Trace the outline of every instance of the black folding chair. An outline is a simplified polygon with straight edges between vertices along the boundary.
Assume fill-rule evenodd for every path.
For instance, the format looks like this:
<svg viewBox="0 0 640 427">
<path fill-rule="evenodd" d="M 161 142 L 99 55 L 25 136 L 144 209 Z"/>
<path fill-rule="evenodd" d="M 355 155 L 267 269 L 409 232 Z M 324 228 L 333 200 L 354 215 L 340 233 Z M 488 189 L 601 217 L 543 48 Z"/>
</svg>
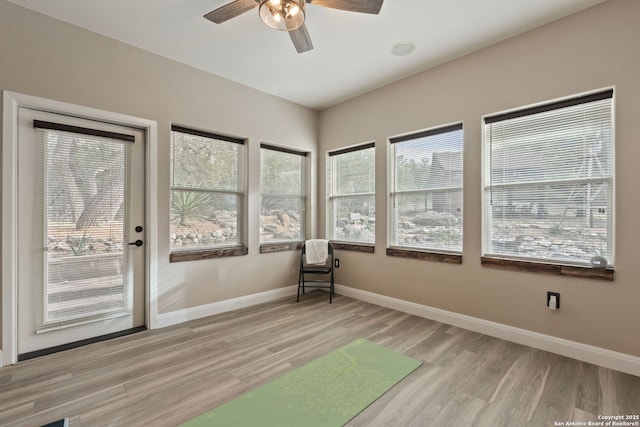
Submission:
<svg viewBox="0 0 640 427">
<path fill-rule="evenodd" d="M 332 302 L 332 297 L 334 293 L 334 276 L 333 267 L 334 263 L 333 248 L 331 242 L 327 241 L 327 257 L 324 264 L 308 264 L 306 259 L 307 247 L 307 240 L 302 247 L 300 261 L 300 266 L 299 281 L 297 297 L 297 302 L 299 302 L 300 296 L 300 290 L 304 295 L 306 287 L 315 288 L 322 288 L 329 289 L 329 301 Z M 329 275 L 329 280 L 319 279 L 308 280 L 305 276 L 310 275 L 313 277 L 317 277 L 321 275 Z"/>
</svg>

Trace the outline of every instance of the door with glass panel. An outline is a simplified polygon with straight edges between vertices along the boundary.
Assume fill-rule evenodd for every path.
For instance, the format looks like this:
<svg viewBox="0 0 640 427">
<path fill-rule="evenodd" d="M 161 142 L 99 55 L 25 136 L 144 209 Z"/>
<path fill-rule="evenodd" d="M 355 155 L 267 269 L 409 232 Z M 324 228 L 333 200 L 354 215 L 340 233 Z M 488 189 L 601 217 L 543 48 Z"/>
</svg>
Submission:
<svg viewBox="0 0 640 427">
<path fill-rule="evenodd" d="M 90 120 L 20 108 L 18 114 L 18 243 L 18 352 L 21 359 L 77 343 L 136 329 L 144 326 L 145 268 L 144 223 L 144 134 L 142 130 Z"/>
</svg>

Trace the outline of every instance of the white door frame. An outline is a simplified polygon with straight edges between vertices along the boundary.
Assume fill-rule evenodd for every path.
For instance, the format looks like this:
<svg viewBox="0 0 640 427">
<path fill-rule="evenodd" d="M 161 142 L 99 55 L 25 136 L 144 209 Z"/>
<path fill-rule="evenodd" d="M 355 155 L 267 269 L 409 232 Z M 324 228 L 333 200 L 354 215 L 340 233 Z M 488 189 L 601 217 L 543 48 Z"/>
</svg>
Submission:
<svg viewBox="0 0 640 427">
<path fill-rule="evenodd" d="M 4 90 L 3 95 L 2 175 L 2 235 L 1 239 L 2 315 L 2 346 L 0 350 L 0 366 L 16 363 L 18 358 L 17 341 L 18 306 L 17 301 L 17 168 L 18 108 L 23 107 L 117 124 L 141 129 L 145 131 L 145 200 L 145 237 L 146 241 L 145 280 L 145 324 L 150 329 L 155 329 L 157 325 L 157 297 L 158 293 L 157 252 L 157 122 L 140 118 L 17 93 Z"/>
</svg>

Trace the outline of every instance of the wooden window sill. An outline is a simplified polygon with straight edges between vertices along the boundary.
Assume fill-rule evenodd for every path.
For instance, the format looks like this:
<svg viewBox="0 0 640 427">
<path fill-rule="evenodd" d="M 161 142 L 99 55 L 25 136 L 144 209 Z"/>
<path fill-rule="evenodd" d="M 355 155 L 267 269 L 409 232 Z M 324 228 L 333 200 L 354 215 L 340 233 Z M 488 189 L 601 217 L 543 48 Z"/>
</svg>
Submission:
<svg viewBox="0 0 640 427">
<path fill-rule="evenodd" d="M 386 255 L 391 256 L 423 260 L 451 263 L 460 264 L 462 263 L 462 255 L 458 254 L 448 254 L 406 249 L 392 248 L 386 248 Z"/>
<path fill-rule="evenodd" d="M 214 249 L 193 250 L 187 251 L 175 251 L 170 253 L 170 262 L 180 262 L 200 260 L 208 259 L 212 259 L 248 255 L 248 248 L 243 246 L 233 247 Z"/>
<path fill-rule="evenodd" d="M 481 257 L 481 263 L 483 267 L 495 268 L 539 273 L 601 280 L 610 281 L 614 281 L 614 270 L 610 268 L 602 269 L 598 269 L 587 267 L 552 264 L 541 263 L 497 258 Z"/>
<path fill-rule="evenodd" d="M 375 246 L 372 244 L 361 244 L 341 242 L 336 242 L 332 241 L 332 243 L 334 250 L 343 250 L 360 252 L 369 253 L 374 253 Z"/>
<path fill-rule="evenodd" d="M 260 253 L 270 253 L 288 251 L 300 250 L 305 242 L 280 242 L 278 243 L 265 243 L 260 245 Z"/>
</svg>

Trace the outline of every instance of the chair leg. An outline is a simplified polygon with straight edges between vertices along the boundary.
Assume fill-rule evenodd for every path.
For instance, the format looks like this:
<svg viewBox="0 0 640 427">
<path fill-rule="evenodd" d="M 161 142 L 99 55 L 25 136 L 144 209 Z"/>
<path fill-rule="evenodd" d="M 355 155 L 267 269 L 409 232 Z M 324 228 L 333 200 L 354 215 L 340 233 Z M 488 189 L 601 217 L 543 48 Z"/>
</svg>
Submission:
<svg viewBox="0 0 640 427">
<path fill-rule="evenodd" d="M 331 271 L 330 282 L 330 287 L 329 291 L 330 295 L 330 305 L 332 302 L 332 297 L 334 293 L 334 278 L 333 267 Z"/>
<path fill-rule="evenodd" d="M 334 291 L 334 285 L 332 280 L 329 285 L 329 291 L 330 301 L 330 305 L 332 302 L 332 298 Z"/>
<path fill-rule="evenodd" d="M 302 284 L 302 272 L 301 270 L 299 278 L 299 282 L 297 292 L 297 298 L 296 302 L 299 302 L 300 292 L 300 288 Z"/>
</svg>

